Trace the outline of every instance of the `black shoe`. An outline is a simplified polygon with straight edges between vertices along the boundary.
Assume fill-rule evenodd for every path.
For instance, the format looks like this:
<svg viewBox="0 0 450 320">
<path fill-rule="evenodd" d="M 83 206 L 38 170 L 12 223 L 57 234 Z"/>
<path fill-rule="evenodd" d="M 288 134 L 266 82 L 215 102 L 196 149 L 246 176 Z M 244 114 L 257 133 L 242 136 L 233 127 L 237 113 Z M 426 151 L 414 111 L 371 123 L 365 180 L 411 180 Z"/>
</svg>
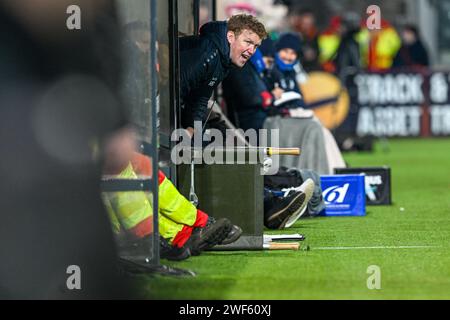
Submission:
<svg viewBox="0 0 450 320">
<path fill-rule="evenodd" d="M 238 240 L 242 234 L 243 233 L 242 229 L 238 226 L 236 225 L 232 225 L 231 229 L 227 236 L 220 244 L 223 245 L 227 245 L 232 243 Z"/>
<path fill-rule="evenodd" d="M 291 216 L 297 212 L 302 206 L 306 200 L 306 196 L 304 192 L 300 191 L 292 194 L 286 197 L 274 197 L 270 203 L 265 205 L 269 208 L 265 208 L 265 226 L 270 229 L 283 229 Z"/>
<path fill-rule="evenodd" d="M 231 222 L 227 219 L 223 218 L 216 220 L 213 217 L 209 216 L 206 226 L 202 228 L 195 228 L 188 242 L 189 247 L 192 255 L 199 255 L 202 251 L 210 249 L 216 245 L 222 243 L 226 239 L 232 228 Z"/>
<path fill-rule="evenodd" d="M 184 260 L 190 257 L 191 255 L 190 249 L 186 246 L 181 247 L 181 248 L 174 246 L 170 245 L 168 241 L 164 238 L 160 237 L 159 253 L 161 259 L 165 259 L 175 261 L 179 261 Z"/>
</svg>

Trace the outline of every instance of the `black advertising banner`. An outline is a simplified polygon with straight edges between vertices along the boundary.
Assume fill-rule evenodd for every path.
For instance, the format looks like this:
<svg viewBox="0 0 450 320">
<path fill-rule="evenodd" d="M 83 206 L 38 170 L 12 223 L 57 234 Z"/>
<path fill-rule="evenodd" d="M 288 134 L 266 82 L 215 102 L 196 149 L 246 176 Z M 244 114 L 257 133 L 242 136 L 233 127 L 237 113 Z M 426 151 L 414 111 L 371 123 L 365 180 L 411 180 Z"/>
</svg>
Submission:
<svg viewBox="0 0 450 320">
<path fill-rule="evenodd" d="M 450 72 L 434 72 L 430 77 L 429 101 L 430 133 L 433 136 L 446 136 L 450 135 L 450 94 L 449 96 L 450 88 Z"/>
<path fill-rule="evenodd" d="M 449 95 L 450 83 L 450 71 L 430 71 L 424 72 L 403 70 L 395 72 L 379 73 L 360 73 L 348 76 L 344 82 L 350 95 L 350 111 L 344 123 L 335 131 L 339 134 L 343 134 L 362 137 L 368 136 L 379 137 L 416 137 L 439 136 L 450 136 L 450 99 Z"/>
<path fill-rule="evenodd" d="M 391 192 L 391 171 L 389 167 L 375 167 L 371 168 L 349 168 L 335 169 L 335 174 L 358 174 L 365 173 L 365 182 L 366 204 L 369 205 L 388 205 L 392 204 Z"/>
</svg>

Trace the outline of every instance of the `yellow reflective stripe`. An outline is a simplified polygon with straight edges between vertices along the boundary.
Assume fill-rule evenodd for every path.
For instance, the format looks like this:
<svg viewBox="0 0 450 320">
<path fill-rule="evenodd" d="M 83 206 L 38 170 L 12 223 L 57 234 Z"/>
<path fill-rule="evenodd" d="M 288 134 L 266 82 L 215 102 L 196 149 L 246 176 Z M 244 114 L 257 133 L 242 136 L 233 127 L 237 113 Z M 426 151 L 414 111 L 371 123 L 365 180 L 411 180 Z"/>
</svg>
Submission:
<svg viewBox="0 0 450 320">
<path fill-rule="evenodd" d="M 166 215 L 170 219 L 176 222 L 184 224 L 190 226 L 192 226 L 197 218 L 197 209 L 182 195 L 178 191 L 169 179 L 166 178 L 159 186 L 159 213 Z"/>
<path fill-rule="evenodd" d="M 112 206 L 115 210 L 117 217 L 125 229 L 129 230 L 139 224 L 139 223 L 152 216 L 152 207 L 145 192 L 139 191 L 134 192 L 117 192 L 112 194 L 110 198 Z M 137 179 L 137 176 L 132 167 L 131 162 L 118 176 L 119 178 L 132 179 Z"/>
<path fill-rule="evenodd" d="M 171 220 L 160 214 L 158 217 L 158 221 L 159 227 L 158 229 L 161 236 L 169 241 L 169 243 L 173 243 L 172 242 L 178 233 L 179 232 L 183 229 L 184 225 L 180 224 L 177 223 Z"/>
<path fill-rule="evenodd" d="M 128 165 L 123 171 L 118 174 L 118 178 L 129 179 L 137 179 L 137 176 L 133 169 L 131 162 Z"/>
<path fill-rule="evenodd" d="M 319 38 L 320 57 L 319 58 L 321 63 L 323 63 L 332 60 L 338 49 L 341 41 L 340 37 L 336 35 L 321 35 Z"/>
<path fill-rule="evenodd" d="M 116 216 L 116 214 L 112 206 L 106 193 L 102 193 L 102 198 L 108 214 L 113 231 L 113 232 L 117 234 L 120 233 L 121 228 L 120 223 Z"/>
<path fill-rule="evenodd" d="M 368 63 L 368 55 L 370 39 L 370 34 L 368 30 L 367 29 L 363 29 L 355 35 L 355 40 L 358 42 L 360 49 L 361 64 L 363 67 L 367 67 Z"/>
<path fill-rule="evenodd" d="M 394 58 L 401 46 L 401 40 L 397 32 L 392 28 L 383 29 L 379 35 L 376 48 L 376 67 L 385 69 L 386 68 L 391 68 Z M 363 66 L 368 66 L 368 59 L 370 39 L 370 33 L 367 29 L 363 29 L 357 34 L 356 39 L 360 46 L 361 55 L 363 64 Z"/>
<path fill-rule="evenodd" d="M 377 55 L 388 57 L 392 57 L 397 53 L 401 46 L 401 40 L 396 31 L 391 28 L 390 28 L 383 30 L 378 41 L 376 49 Z"/>
<path fill-rule="evenodd" d="M 143 221 L 147 218 L 152 216 L 152 208 L 144 192 L 139 191 L 137 192 L 121 192 L 117 194 L 117 196 L 112 199 L 113 206 L 117 209 L 117 213 L 118 217 L 125 229 L 130 229 L 134 227 L 138 224 Z"/>
<path fill-rule="evenodd" d="M 376 67 L 382 69 L 387 69 L 391 67 L 393 63 L 393 57 L 390 56 L 386 57 L 382 57 L 378 56 L 376 60 Z"/>
</svg>

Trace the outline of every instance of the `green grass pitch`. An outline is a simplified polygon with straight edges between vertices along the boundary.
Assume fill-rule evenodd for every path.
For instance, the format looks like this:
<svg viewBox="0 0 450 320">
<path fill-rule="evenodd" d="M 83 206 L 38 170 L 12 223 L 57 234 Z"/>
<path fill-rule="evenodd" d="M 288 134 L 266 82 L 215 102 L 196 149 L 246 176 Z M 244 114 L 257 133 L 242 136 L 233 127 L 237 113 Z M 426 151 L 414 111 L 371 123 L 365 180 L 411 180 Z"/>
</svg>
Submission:
<svg viewBox="0 0 450 320">
<path fill-rule="evenodd" d="M 147 298 L 166 299 L 450 299 L 450 139 L 426 139 L 422 140 L 390 140 L 387 144 L 377 143 L 374 153 L 354 153 L 344 155 L 351 167 L 389 165 L 392 169 L 393 206 L 367 207 L 367 217 L 302 219 L 292 228 L 282 233 L 301 233 L 307 236 L 305 243 L 311 247 L 310 251 L 211 252 L 177 263 L 162 261 L 162 263 L 181 268 L 194 270 L 198 275 L 194 278 L 175 278 L 159 276 L 139 276 L 135 281 Z M 372 265 L 380 266 L 381 276 L 381 289 L 370 290 L 367 286 L 367 268 Z M 353 250 L 347 247 L 360 247 Z M 410 248 L 415 246 L 427 248 Z"/>
</svg>

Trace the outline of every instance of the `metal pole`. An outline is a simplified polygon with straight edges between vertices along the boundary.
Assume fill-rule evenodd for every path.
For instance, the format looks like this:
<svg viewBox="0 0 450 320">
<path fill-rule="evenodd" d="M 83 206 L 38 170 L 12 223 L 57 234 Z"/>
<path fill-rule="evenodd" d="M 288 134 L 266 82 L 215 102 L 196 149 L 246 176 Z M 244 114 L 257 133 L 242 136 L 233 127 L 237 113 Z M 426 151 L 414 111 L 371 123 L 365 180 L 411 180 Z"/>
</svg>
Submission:
<svg viewBox="0 0 450 320">
<path fill-rule="evenodd" d="M 160 264 L 159 253 L 159 235 L 158 212 L 158 190 L 159 186 L 158 181 L 158 143 L 157 120 L 157 89 L 158 81 L 156 65 L 157 67 L 157 54 L 156 50 L 157 42 L 157 0 L 150 0 L 150 64 L 151 86 L 151 119 L 152 137 L 151 141 L 152 145 L 152 182 L 153 208 L 153 229 L 154 235 L 153 248 L 153 252 L 155 255 L 154 260 L 157 266 Z"/>
</svg>

